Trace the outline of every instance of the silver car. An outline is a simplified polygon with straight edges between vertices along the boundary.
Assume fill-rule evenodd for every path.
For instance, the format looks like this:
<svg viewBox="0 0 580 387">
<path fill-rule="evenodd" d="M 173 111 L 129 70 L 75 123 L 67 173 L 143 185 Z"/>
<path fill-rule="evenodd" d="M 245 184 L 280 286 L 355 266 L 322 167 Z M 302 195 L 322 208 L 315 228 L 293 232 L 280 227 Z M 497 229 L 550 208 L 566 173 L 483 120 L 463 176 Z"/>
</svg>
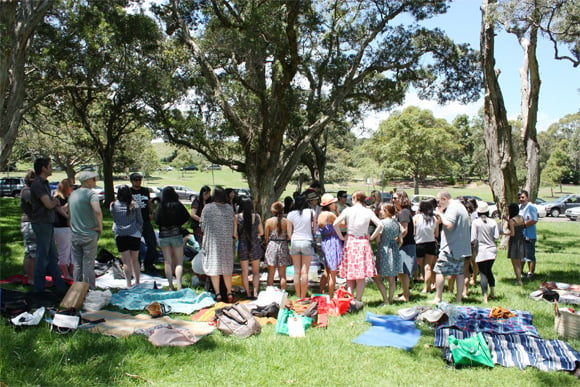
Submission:
<svg viewBox="0 0 580 387">
<path fill-rule="evenodd" d="M 580 215 L 580 207 L 574 207 L 566 210 L 565 215 L 566 217 L 572 221 L 576 221 Z"/>
<path fill-rule="evenodd" d="M 199 195 L 199 192 L 195 191 L 190 188 L 186 186 L 174 185 L 170 185 L 175 191 L 177 193 L 180 200 L 186 200 L 191 201 Z"/>
</svg>

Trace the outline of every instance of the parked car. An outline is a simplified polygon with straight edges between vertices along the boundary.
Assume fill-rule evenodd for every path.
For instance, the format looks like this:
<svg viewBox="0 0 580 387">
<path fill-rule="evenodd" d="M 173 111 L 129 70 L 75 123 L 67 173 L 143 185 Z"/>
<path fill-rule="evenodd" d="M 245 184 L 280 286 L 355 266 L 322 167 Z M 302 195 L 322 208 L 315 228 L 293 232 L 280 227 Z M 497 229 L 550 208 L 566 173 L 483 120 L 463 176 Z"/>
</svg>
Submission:
<svg viewBox="0 0 580 387">
<path fill-rule="evenodd" d="M 220 170 L 222 169 L 221 165 L 217 164 L 212 164 L 205 167 L 206 172 L 207 171 L 214 170 Z"/>
<path fill-rule="evenodd" d="M 101 187 L 96 186 L 91 190 L 96 193 L 97 193 L 98 197 L 100 202 L 103 202 L 105 198 L 105 189 Z"/>
<path fill-rule="evenodd" d="M 23 178 L 15 177 L 6 177 L 0 179 L 0 196 L 6 196 L 19 197 L 22 189 L 24 188 L 25 182 Z"/>
<path fill-rule="evenodd" d="M 381 194 L 383 203 L 384 202 L 392 202 L 392 197 L 393 195 L 389 192 L 382 192 Z"/>
<path fill-rule="evenodd" d="M 494 202 L 489 202 L 485 201 L 488 203 L 489 209 L 489 215 L 494 218 L 496 218 L 500 216 L 497 206 Z M 463 195 L 464 198 L 470 199 L 472 198 L 478 201 L 484 201 L 480 197 L 471 195 Z"/>
<path fill-rule="evenodd" d="M 172 171 L 173 169 L 173 167 L 169 166 L 162 166 L 158 169 L 161 171 Z"/>
<path fill-rule="evenodd" d="M 158 204 L 160 202 L 162 195 L 162 189 L 159 187 L 147 187 L 150 193 L 151 202 L 154 204 Z"/>
<path fill-rule="evenodd" d="M 182 171 L 197 171 L 200 169 L 197 166 L 193 165 L 188 165 L 190 166 L 185 166 L 179 169 Z"/>
<path fill-rule="evenodd" d="M 576 221 L 580 216 L 580 207 L 574 207 L 566 210 L 565 215 L 566 217 L 572 221 Z"/>
<path fill-rule="evenodd" d="M 435 198 L 435 196 L 431 195 L 414 195 L 410 198 L 411 204 L 411 209 L 413 213 L 417 212 L 419 208 L 419 203 L 424 200 Z"/>
<path fill-rule="evenodd" d="M 252 197 L 250 190 L 246 188 L 234 188 L 232 189 L 236 192 L 236 196 L 241 197 Z"/>
<path fill-rule="evenodd" d="M 554 217 L 559 217 L 559 215 L 565 213 L 568 208 L 580 207 L 580 195 L 565 195 L 551 202 L 547 202 L 543 204 L 545 208 L 548 215 Z"/>
<path fill-rule="evenodd" d="M 547 216 L 547 212 L 545 206 L 541 204 L 534 204 L 536 203 L 532 204 L 536 207 L 538 213 L 538 217 L 542 218 Z"/>
<path fill-rule="evenodd" d="M 174 185 L 170 185 L 175 191 L 177 193 L 180 200 L 186 200 L 191 201 L 199 195 L 199 192 L 195 191 L 188 187 L 184 186 Z"/>
</svg>

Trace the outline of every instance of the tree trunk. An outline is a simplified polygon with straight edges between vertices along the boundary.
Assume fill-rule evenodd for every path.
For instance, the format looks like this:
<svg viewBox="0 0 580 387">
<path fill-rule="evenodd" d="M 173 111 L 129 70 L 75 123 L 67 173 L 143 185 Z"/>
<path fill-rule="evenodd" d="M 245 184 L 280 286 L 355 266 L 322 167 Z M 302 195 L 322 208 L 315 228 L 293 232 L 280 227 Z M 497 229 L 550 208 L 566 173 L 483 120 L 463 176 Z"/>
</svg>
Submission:
<svg viewBox="0 0 580 387">
<path fill-rule="evenodd" d="M 494 68 L 495 63 L 494 54 L 494 26 L 487 16 L 490 5 L 495 4 L 497 0 L 482 0 L 482 19 L 481 42 L 482 65 L 484 74 L 485 95 L 484 100 L 484 137 L 490 184 L 495 201 L 501 214 L 508 214 L 508 204 L 516 201 L 518 185 L 513 155 L 513 150 L 511 138 L 511 128 L 508 121 L 502 93 L 497 78 L 498 74 Z"/>
<path fill-rule="evenodd" d="M 419 177 L 416 175 L 413 176 L 414 194 L 417 195 L 419 194 Z"/>
<path fill-rule="evenodd" d="M 6 164 L 12 150 L 25 109 L 24 103 L 25 89 L 25 65 L 35 29 L 42 21 L 47 12 L 52 6 L 53 0 L 9 0 L 0 2 L 0 132 L 0 167 Z"/>
<path fill-rule="evenodd" d="M 525 188 L 529 193 L 530 200 L 534 201 L 538 195 L 540 177 L 539 158 L 540 149 L 537 138 L 537 129 L 536 129 L 540 87 L 541 83 L 536 55 L 537 40 L 538 28 L 536 24 L 532 24 L 529 28 L 529 40 L 524 36 L 519 36 L 519 41 L 524 53 L 524 58 L 522 68 L 520 69 L 521 91 L 522 136 L 526 155 L 526 168 L 527 172 L 526 177 Z"/>
<path fill-rule="evenodd" d="M 105 193 L 105 208 L 109 208 L 110 203 L 114 201 L 113 174 L 113 157 L 114 153 L 113 149 L 114 147 L 109 144 L 104 150 L 103 154 L 101 154 L 102 167 L 103 177 L 103 182 Z"/>
</svg>

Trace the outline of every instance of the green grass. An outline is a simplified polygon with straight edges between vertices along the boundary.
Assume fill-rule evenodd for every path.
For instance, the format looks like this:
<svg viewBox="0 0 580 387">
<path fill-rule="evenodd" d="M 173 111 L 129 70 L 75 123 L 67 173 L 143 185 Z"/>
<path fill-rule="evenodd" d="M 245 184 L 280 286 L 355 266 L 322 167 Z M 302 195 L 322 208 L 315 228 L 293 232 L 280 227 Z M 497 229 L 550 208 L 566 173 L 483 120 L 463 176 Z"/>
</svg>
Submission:
<svg viewBox="0 0 580 387">
<path fill-rule="evenodd" d="M 452 382 L 457 385 L 578 385 L 577 379 L 564 372 L 544 372 L 531 368 L 521 370 L 497 366 L 493 369 L 472 368 L 456 370 L 445 363 L 439 349 L 433 347 L 434 329 L 421 326 L 422 335 L 417 345 L 408 352 L 392 348 L 360 346 L 350 342 L 369 328 L 362 313 L 329 319 L 328 329 L 311 328 L 301 340 L 275 335 L 273 326 L 265 326 L 260 336 L 242 339 L 224 337 L 217 331 L 192 346 L 181 348 L 154 348 L 144 337 L 135 335 L 122 340 L 81 331 L 65 336 L 50 332 L 46 324 L 17 330 L 0 321 L 0 382 L 11 385 L 53 385 L 126 386 L 154 384 L 173 386 L 178 385 L 414 385 L 440 386 Z M 538 277 L 521 287 L 514 286 L 511 265 L 504 250 L 500 252 L 495 265 L 497 299 L 491 305 L 527 310 L 534 315 L 534 323 L 543 338 L 556 339 L 552 304 L 532 300 L 527 296 L 543 281 L 579 282 L 577 258 L 580 253 L 580 222 L 542 222 L 538 223 Z M 4 197 L 0 202 L 0 277 L 21 273 L 23 249 L 19 229 L 19 211 L 16 200 Z M 373 284 L 365 292 L 365 310 L 380 314 L 395 314 L 399 308 L 423 304 L 432 298 L 419 294 L 419 284 L 413 287 L 414 302 L 379 308 L 380 296 Z M 110 226 L 110 216 L 106 215 L 104 233 L 99 245 L 116 252 Z M 482 306 L 480 289 L 473 287 L 467 304 Z M 580 340 L 567 340 L 576 350 L 580 349 Z M 454 297 L 446 292 L 443 299 L 449 303 Z M 187 320 L 189 316 L 174 315 Z"/>
</svg>

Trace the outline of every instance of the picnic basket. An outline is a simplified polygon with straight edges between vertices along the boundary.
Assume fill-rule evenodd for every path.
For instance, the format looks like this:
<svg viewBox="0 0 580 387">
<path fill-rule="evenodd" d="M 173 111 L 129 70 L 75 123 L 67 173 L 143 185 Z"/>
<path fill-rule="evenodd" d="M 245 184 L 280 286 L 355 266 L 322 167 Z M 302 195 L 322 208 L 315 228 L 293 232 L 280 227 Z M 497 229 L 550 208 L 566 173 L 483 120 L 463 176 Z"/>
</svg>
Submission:
<svg viewBox="0 0 580 387">
<path fill-rule="evenodd" d="M 554 304 L 555 314 L 555 329 L 559 335 L 568 338 L 580 338 L 580 314 L 571 312 L 568 308 L 559 308 L 557 303 Z"/>
</svg>

